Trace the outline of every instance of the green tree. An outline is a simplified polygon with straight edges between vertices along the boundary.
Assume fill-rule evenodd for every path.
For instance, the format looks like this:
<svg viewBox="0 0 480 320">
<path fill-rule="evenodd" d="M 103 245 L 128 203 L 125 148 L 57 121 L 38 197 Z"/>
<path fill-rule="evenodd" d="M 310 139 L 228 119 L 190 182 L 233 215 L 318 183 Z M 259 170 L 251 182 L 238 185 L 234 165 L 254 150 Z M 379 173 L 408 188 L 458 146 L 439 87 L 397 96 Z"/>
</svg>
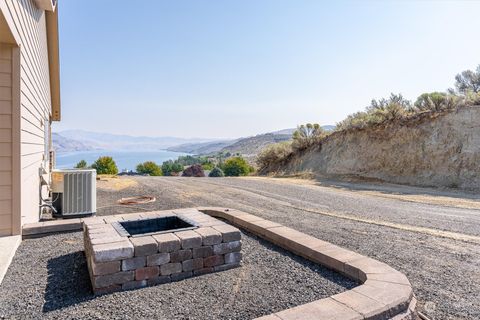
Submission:
<svg viewBox="0 0 480 320">
<path fill-rule="evenodd" d="M 307 123 L 306 125 L 302 125 L 298 126 L 296 131 L 293 133 L 293 137 L 292 147 L 296 150 L 304 150 L 317 143 L 324 137 L 327 136 L 325 132 L 318 123 L 313 124 Z"/>
<path fill-rule="evenodd" d="M 411 108 L 411 102 L 403 97 L 401 94 L 396 94 L 392 93 L 388 99 L 383 98 L 379 100 L 372 99 L 370 106 L 366 108 L 366 113 L 372 116 L 378 118 L 379 122 L 393 119 L 398 118 L 408 113 Z"/>
<path fill-rule="evenodd" d="M 163 162 L 162 167 L 161 166 L 162 171 L 165 176 L 169 176 L 177 174 L 183 171 L 184 167 L 180 164 L 171 160 L 170 160 Z"/>
<path fill-rule="evenodd" d="M 414 104 L 415 110 L 420 112 L 425 111 L 439 111 L 453 108 L 457 105 L 459 101 L 459 97 L 451 94 L 440 92 L 433 92 L 429 93 L 425 93 L 419 96 Z"/>
<path fill-rule="evenodd" d="M 213 170 L 215 166 L 214 163 L 210 161 L 206 161 L 206 162 L 202 164 L 202 168 L 205 170 Z"/>
<path fill-rule="evenodd" d="M 480 93 L 480 65 L 476 67 L 476 71 L 466 70 L 456 75 L 455 79 L 456 81 L 455 86 L 459 93 L 465 94 L 469 92 Z"/>
<path fill-rule="evenodd" d="M 226 160 L 223 166 L 223 170 L 225 175 L 228 176 L 245 176 L 249 174 L 250 172 L 250 166 L 246 160 L 241 157 L 233 157 Z"/>
<path fill-rule="evenodd" d="M 114 175 L 118 173 L 118 169 L 116 164 L 112 157 L 106 156 L 101 156 L 103 157 L 99 157 L 92 165 L 92 168 L 96 170 L 98 175 L 99 174 L 110 174 Z"/>
<path fill-rule="evenodd" d="M 162 176 L 162 171 L 161 167 L 154 162 L 150 161 L 145 162 L 137 165 L 136 169 L 138 173 L 145 174 L 147 174 L 151 176 Z"/>
<path fill-rule="evenodd" d="M 210 171 L 209 176 L 210 177 L 224 177 L 224 172 L 219 167 L 215 167 Z"/>
<path fill-rule="evenodd" d="M 269 145 L 262 150 L 258 155 L 256 159 L 256 163 L 259 169 L 259 172 L 262 174 L 273 170 L 274 171 L 284 165 L 291 158 L 293 154 L 292 144 L 291 140 Z"/>
<path fill-rule="evenodd" d="M 87 162 L 84 160 L 80 160 L 75 166 L 75 168 L 80 169 L 88 168 L 87 167 Z"/>
</svg>

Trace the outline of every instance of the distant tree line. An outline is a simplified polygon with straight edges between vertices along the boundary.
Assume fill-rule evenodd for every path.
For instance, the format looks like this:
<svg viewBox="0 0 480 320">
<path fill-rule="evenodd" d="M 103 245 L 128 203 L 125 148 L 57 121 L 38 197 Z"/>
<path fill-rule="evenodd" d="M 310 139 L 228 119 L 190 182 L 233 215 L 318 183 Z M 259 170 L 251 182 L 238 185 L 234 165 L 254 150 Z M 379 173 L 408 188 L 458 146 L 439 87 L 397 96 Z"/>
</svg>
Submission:
<svg viewBox="0 0 480 320">
<path fill-rule="evenodd" d="M 139 174 L 153 176 L 177 176 L 181 174 L 184 176 L 205 176 L 204 171 L 209 171 L 209 177 L 237 176 L 245 176 L 255 171 L 254 168 L 243 158 L 239 156 L 232 157 L 219 161 L 215 158 L 211 158 L 200 156 L 194 156 L 188 155 L 186 156 L 180 156 L 178 159 L 165 161 L 160 165 L 152 161 L 148 161 L 141 163 L 136 166 L 136 172 Z M 107 156 L 100 157 L 89 167 L 85 160 L 79 161 L 74 167 L 78 169 L 89 168 L 95 169 L 98 174 L 107 174 L 114 175 L 118 174 L 118 168 L 112 157 Z"/>
</svg>

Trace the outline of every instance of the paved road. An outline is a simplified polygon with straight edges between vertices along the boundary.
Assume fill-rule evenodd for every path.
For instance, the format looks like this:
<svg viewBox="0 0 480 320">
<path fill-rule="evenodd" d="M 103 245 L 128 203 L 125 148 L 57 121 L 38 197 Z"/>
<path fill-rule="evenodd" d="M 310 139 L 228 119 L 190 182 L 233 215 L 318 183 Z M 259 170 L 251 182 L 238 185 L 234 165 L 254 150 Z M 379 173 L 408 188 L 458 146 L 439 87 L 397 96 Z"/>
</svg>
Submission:
<svg viewBox="0 0 480 320">
<path fill-rule="evenodd" d="M 134 177 L 124 181 L 126 188 L 114 190 L 106 187 L 110 184 L 99 182 L 99 215 L 133 211 L 201 206 L 219 206 L 235 208 L 287 225 L 304 232 L 387 263 L 405 273 L 412 283 L 419 302 L 419 309 L 433 319 L 480 319 L 480 199 L 477 195 L 441 192 L 435 190 L 396 186 L 383 186 L 352 184 L 341 184 L 342 188 L 320 185 L 307 181 L 288 179 L 254 178 L 220 178 Z M 157 202 L 132 208 L 115 206 L 115 202 L 119 197 L 145 194 L 157 196 Z"/>
</svg>

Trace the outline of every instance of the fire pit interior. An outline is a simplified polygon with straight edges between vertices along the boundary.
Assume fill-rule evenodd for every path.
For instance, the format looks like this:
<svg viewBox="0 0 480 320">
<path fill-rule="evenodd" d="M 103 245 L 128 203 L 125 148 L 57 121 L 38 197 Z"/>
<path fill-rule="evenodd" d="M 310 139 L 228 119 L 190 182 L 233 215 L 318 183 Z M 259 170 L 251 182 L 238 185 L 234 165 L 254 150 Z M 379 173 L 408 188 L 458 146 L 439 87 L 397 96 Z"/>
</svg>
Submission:
<svg viewBox="0 0 480 320">
<path fill-rule="evenodd" d="M 123 236 L 133 236 L 135 237 L 152 234 L 158 234 L 172 232 L 176 232 L 195 229 L 198 228 L 198 224 L 191 220 L 176 216 L 168 216 L 164 217 L 129 221 L 120 221 L 112 223 L 113 227 Z"/>
<path fill-rule="evenodd" d="M 239 266 L 242 258 L 241 249 L 241 234 L 238 229 L 224 222 L 193 209 L 161 211 L 137 214 L 90 218 L 84 220 L 84 238 L 85 252 L 94 294 L 101 294 L 121 290 L 125 290 L 166 283 L 208 273 L 226 270 Z"/>
</svg>

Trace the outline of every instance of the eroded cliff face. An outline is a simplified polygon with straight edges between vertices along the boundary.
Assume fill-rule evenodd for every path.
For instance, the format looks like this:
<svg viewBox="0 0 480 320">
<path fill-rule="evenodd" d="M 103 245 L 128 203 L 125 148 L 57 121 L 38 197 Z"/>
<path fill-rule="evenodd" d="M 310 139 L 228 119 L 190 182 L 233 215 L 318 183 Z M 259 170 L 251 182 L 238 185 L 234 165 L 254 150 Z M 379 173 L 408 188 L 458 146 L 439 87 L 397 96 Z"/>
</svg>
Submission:
<svg viewBox="0 0 480 320">
<path fill-rule="evenodd" d="M 375 178 L 390 182 L 423 186 L 452 187 L 475 190 L 480 190 L 480 105 L 461 109 L 431 117 L 426 117 L 401 124 L 391 124 L 381 128 L 349 131 L 336 133 L 327 138 L 323 144 L 321 150 L 310 151 L 291 160 L 285 169 L 289 173 L 308 171 L 323 175 L 355 175 L 368 178 Z"/>
</svg>

